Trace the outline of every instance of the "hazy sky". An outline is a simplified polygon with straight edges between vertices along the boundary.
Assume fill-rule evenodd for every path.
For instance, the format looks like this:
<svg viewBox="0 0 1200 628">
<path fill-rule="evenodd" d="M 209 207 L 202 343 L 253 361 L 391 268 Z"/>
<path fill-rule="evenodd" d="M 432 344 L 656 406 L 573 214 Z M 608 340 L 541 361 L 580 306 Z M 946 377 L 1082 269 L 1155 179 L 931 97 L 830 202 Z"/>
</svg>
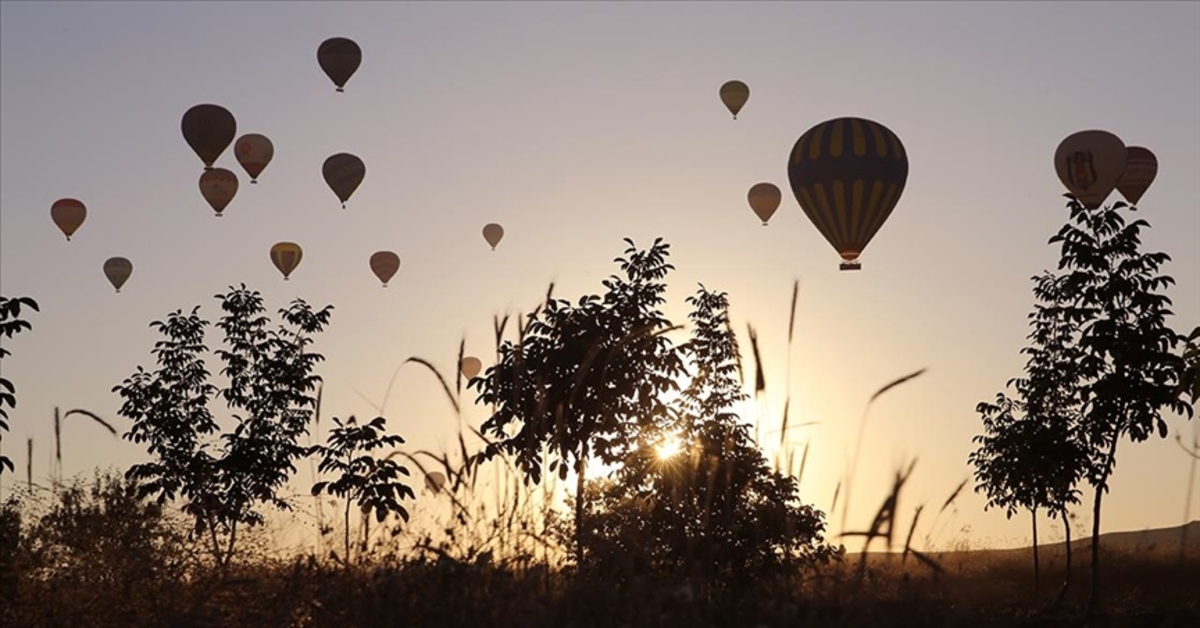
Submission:
<svg viewBox="0 0 1200 628">
<path fill-rule="evenodd" d="M 215 294 L 241 282 L 263 293 L 272 312 L 296 297 L 335 307 L 331 328 L 313 347 L 325 355 L 325 415 L 374 415 L 356 390 L 379 402 L 397 365 L 416 354 L 451 370 L 460 337 L 489 364 L 492 314 L 532 310 L 552 279 L 563 298 L 598 292 L 629 236 L 644 248 L 660 235 L 673 245 L 668 314 L 683 323 L 696 282 L 730 293 L 737 330 L 753 323 L 762 343 L 769 391 L 763 429 L 777 426 L 784 396 L 788 304 L 793 279 L 802 284 L 791 370 L 794 421 L 822 421 L 791 438 L 813 446 L 802 487 L 805 500 L 827 509 L 868 396 L 887 381 L 925 366 L 928 374 L 882 398 L 874 407 L 851 512 L 853 527 L 867 526 L 896 467 L 915 456 L 920 460 L 900 507 L 906 519 L 920 502 L 936 508 L 970 472 L 965 460 L 981 424 L 973 409 L 1021 372 L 1033 275 L 1056 264 L 1058 251 L 1045 242 L 1068 217 L 1051 161 L 1058 142 L 1075 131 L 1100 127 L 1157 153 L 1160 174 L 1141 202 L 1146 247 L 1172 254 L 1174 326 L 1191 330 L 1200 320 L 1200 6 L 1181 2 L 633 3 L 4 2 L 0 7 L 0 294 L 38 299 L 32 330 L 11 341 L 2 369 L 19 391 L 4 449 L 23 474 L 25 438 L 35 438 L 35 475 L 50 473 L 53 407 L 89 409 L 128 429 L 112 387 L 153 358 L 151 321 L 198 304 L 211 320 L 220 316 Z M 839 272 L 837 255 L 803 214 L 787 187 L 786 160 L 794 141 L 814 124 L 842 115 L 874 119 L 897 133 L 908 151 L 911 172 L 899 206 L 863 254 L 861 273 Z M 1172 439 L 1122 447 L 1104 522 L 1107 530 L 1178 525 L 1183 514 L 1188 464 Z M 196 189 L 202 165 L 180 135 L 180 118 L 189 107 L 207 101 L 229 108 L 241 133 L 261 132 L 275 141 L 275 159 L 252 187 L 227 149 L 217 164 L 237 171 L 243 186 L 219 220 Z M 457 422 L 430 374 L 412 365 L 401 370 L 387 407 L 388 422 L 416 448 L 450 444 Z M 1027 518 L 982 511 L 983 499 L 972 493 L 939 520 L 934 543 L 1015 544 L 1027 539 Z M 65 428 L 65 475 L 144 461 L 145 450 L 82 423 Z M 365 52 L 362 66 L 340 95 L 315 62 L 318 43 L 333 35 L 354 38 Z M 324 158 L 346 150 L 367 163 L 366 180 L 343 211 L 320 175 Z M 50 220 L 50 204 L 60 197 L 79 197 L 89 209 L 87 221 L 69 244 Z M 746 190 L 759 181 L 775 182 L 786 198 L 766 229 L 746 205 Z M 299 242 L 306 256 L 287 283 L 271 264 L 267 249 L 281 239 Z M 386 290 L 368 270 L 367 258 L 380 248 L 397 251 L 403 267 Z M 719 85 L 733 78 L 750 85 L 750 100 L 735 122 L 717 98 Z M 132 259 L 134 274 L 118 296 L 102 275 L 103 260 L 118 255 Z M 488 221 L 502 223 L 508 234 L 494 253 L 479 232 Z M 466 414 L 476 425 L 487 416 L 476 407 Z M 1192 427 L 1172 416 L 1172 432 Z"/>
</svg>

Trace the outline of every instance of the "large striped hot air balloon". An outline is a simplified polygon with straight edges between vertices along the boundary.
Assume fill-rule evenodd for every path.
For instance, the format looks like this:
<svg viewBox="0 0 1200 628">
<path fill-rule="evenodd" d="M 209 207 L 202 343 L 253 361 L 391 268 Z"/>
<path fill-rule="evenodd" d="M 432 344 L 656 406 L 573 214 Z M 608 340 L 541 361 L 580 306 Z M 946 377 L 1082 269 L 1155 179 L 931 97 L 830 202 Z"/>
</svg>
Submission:
<svg viewBox="0 0 1200 628">
<path fill-rule="evenodd" d="M 344 210 L 346 202 L 363 181 L 365 177 L 365 165 L 360 158 L 352 154 L 346 153 L 338 153 L 327 158 L 323 165 L 322 173 L 327 184 L 340 200 Z"/>
<path fill-rule="evenodd" d="M 861 266 L 858 257 L 892 212 L 899 200 L 907 180 L 908 160 L 903 144 L 895 134 L 879 123 L 861 118 L 845 117 L 825 121 L 813 127 L 801 136 L 794 146 L 788 164 L 788 178 L 796 199 L 813 224 L 842 257 L 841 270 L 858 270 Z"/>
<path fill-rule="evenodd" d="M 292 242 L 280 242 L 272 246 L 270 253 L 271 260 L 278 270 L 283 274 L 285 281 L 288 280 L 290 275 L 299 264 L 302 258 L 303 254 L 301 247 L 297 244 Z"/>
<path fill-rule="evenodd" d="M 206 170 L 211 170 L 215 161 L 232 142 L 236 133 L 236 119 L 226 108 L 213 104 L 200 104 L 189 109 L 184 115 L 181 122 L 181 129 L 185 140 L 205 165 Z"/>
</svg>

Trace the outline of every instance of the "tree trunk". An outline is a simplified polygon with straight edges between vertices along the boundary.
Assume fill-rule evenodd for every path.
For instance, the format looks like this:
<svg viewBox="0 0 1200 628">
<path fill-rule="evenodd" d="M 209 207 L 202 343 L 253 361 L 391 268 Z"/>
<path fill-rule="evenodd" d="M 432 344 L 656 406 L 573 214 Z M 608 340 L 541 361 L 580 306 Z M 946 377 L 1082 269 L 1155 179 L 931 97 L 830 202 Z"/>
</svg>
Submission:
<svg viewBox="0 0 1200 628">
<path fill-rule="evenodd" d="M 1034 593 L 1040 588 L 1040 569 L 1038 539 L 1037 518 L 1037 508 L 1035 507 L 1030 509 L 1031 513 L 1032 531 L 1032 545 L 1034 576 Z"/>
<path fill-rule="evenodd" d="M 1067 511 L 1063 508 L 1061 515 L 1064 526 L 1066 543 L 1065 546 L 1065 561 L 1066 575 L 1063 589 L 1064 593 L 1069 588 L 1072 576 L 1072 558 L 1071 529 Z"/>
<path fill-rule="evenodd" d="M 344 563 L 348 569 L 350 565 L 350 536 L 349 517 L 351 501 L 348 494 L 346 497 L 346 504 L 344 510 L 344 549 L 345 553 L 344 558 Z"/>
<path fill-rule="evenodd" d="M 1110 470 L 1101 476 L 1100 482 L 1096 486 L 1093 510 L 1093 517 L 1091 555 L 1090 589 L 1087 606 L 1088 612 L 1096 610 L 1099 600 L 1099 541 L 1101 518 L 1101 510 L 1103 490 L 1106 485 L 1110 475 Z M 1114 438 L 1110 448 L 1105 469 L 1111 470 L 1118 438 L 1119 432 Z"/>
<path fill-rule="evenodd" d="M 580 452 L 577 463 L 577 494 L 575 508 L 576 564 L 578 569 L 582 569 L 584 553 L 584 539 L 583 512 L 585 477 L 585 459 L 583 446 L 581 443 Z"/>
</svg>

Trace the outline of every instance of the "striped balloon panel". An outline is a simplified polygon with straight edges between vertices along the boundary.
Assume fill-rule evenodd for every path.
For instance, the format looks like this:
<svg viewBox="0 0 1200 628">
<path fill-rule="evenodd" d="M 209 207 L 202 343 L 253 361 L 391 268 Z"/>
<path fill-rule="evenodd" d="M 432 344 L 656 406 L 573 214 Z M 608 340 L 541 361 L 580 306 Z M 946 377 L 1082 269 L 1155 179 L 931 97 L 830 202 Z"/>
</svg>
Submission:
<svg viewBox="0 0 1200 628">
<path fill-rule="evenodd" d="M 816 125 L 803 135 L 793 147 L 788 166 L 789 181 L 797 201 L 818 230 L 847 261 L 856 259 L 889 216 L 899 200 L 907 179 L 908 163 L 905 149 L 897 136 L 885 127 L 872 121 L 856 118 L 839 118 Z"/>
</svg>

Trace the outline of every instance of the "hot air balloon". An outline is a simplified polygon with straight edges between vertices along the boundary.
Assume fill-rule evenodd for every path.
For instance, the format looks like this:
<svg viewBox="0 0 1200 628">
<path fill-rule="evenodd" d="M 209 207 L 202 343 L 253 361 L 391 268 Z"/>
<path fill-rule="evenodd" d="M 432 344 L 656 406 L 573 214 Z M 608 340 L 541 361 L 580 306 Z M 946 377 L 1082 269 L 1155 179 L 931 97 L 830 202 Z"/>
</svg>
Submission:
<svg viewBox="0 0 1200 628">
<path fill-rule="evenodd" d="M 269 164 L 273 157 L 274 149 L 273 144 L 269 138 L 260 134 L 245 134 L 235 142 L 235 156 L 242 167 L 251 178 L 251 184 L 257 184 L 256 179 Z"/>
<path fill-rule="evenodd" d="M 290 275 L 300 263 L 303 254 L 301 248 L 298 244 L 290 242 L 279 242 L 272 247 L 270 251 L 270 258 L 279 271 L 283 274 L 285 281 L 288 280 Z"/>
<path fill-rule="evenodd" d="M 199 188 L 203 197 L 216 212 L 216 217 L 221 217 L 224 209 L 235 197 L 239 184 L 236 174 L 226 168 L 216 168 L 202 172 L 199 181 Z"/>
<path fill-rule="evenodd" d="M 387 288 L 387 283 L 396 273 L 400 267 L 401 263 L 400 258 L 394 252 L 388 251 L 380 251 L 373 254 L 370 258 L 370 267 L 373 272 L 381 282 L 383 287 Z"/>
<path fill-rule="evenodd" d="M 440 492 L 446 482 L 446 477 L 444 474 L 435 471 L 425 475 L 425 484 L 427 489 L 436 494 Z"/>
<path fill-rule="evenodd" d="M 361 49 L 356 42 L 346 38 L 336 37 L 323 41 L 318 48 L 317 57 L 320 67 L 336 86 L 336 92 L 343 92 L 345 85 L 360 66 L 362 58 Z"/>
<path fill-rule="evenodd" d="M 51 209 L 51 216 L 53 221 L 64 234 L 68 241 L 86 219 L 86 207 L 81 201 L 71 198 L 62 198 L 53 203 Z"/>
<path fill-rule="evenodd" d="M 734 80 L 724 83 L 720 89 L 719 94 L 722 101 L 732 114 L 735 121 L 738 114 L 748 100 L 749 96 L 749 89 L 747 85 L 740 81 Z"/>
<path fill-rule="evenodd" d="M 1154 180 L 1157 172 L 1157 160 L 1155 155 L 1147 148 L 1132 146 L 1127 148 L 1127 161 L 1125 170 L 1115 186 L 1121 194 L 1130 204 L 1135 206 Z"/>
<path fill-rule="evenodd" d="M 463 376 L 469 379 L 473 378 L 478 375 L 482 368 L 482 363 L 477 357 L 468 356 L 463 358 L 460 365 L 460 369 Z"/>
<path fill-rule="evenodd" d="M 225 108 L 212 104 L 201 104 L 191 108 L 184 114 L 181 125 L 184 139 L 204 163 L 206 169 L 211 169 L 214 163 L 221 154 L 232 142 L 236 133 L 236 122 L 232 114 Z"/>
<path fill-rule="evenodd" d="M 501 225 L 494 223 L 489 223 L 483 228 L 482 232 L 485 239 L 491 246 L 493 251 L 495 248 L 504 236 L 504 230 Z"/>
<path fill-rule="evenodd" d="M 883 125 L 866 119 L 845 117 L 825 121 L 809 129 L 794 145 L 788 164 L 788 176 L 792 191 L 803 210 L 819 231 L 843 258 L 841 270 L 858 270 L 861 266 L 857 258 L 892 212 L 902 194 L 908 174 L 908 162 L 905 150 L 899 138 Z"/>
<path fill-rule="evenodd" d="M 748 201 L 753 211 L 762 221 L 763 226 L 767 226 L 769 220 L 777 210 L 781 200 L 781 191 L 774 184 L 763 182 L 751 187 L 748 194 Z"/>
<path fill-rule="evenodd" d="M 365 177 L 365 164 L 357 156 L 347 153 L 338 153 L 326 159 L 323 166 L 323 173 L 324 179 L 340 200 L 344 209 L 345 203 L 360 185 Z"/>
<path fill-rule="evenodd" d="M 132 263 L 127 258 L 121 257 L 113 257 L 104 262 L 103 269 L 106 276 L 118 293 L 131 275 L 133 270 Z"/>
<path fill-rule="evenodd" d="M 1070 193 L 1087 209 L 1098 209 L 1114 189 L 1126 168 L 1127 150 L 1123 142 L 1114 134 L 1100 130 L 1088 130 L 1071 134 L 1059 144 L 1054 158 L 1057 174 Z"/>
</svg>

